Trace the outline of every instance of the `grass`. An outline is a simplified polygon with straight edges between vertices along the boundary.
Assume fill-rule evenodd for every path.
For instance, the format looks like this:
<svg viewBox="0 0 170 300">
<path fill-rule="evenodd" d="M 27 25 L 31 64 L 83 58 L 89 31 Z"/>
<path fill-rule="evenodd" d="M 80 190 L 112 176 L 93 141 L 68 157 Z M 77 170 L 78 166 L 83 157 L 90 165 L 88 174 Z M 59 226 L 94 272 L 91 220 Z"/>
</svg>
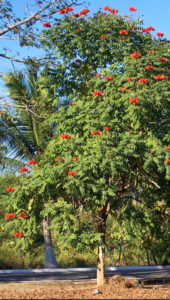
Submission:
<svg viewBox="0 0 170 300">
<path fill-rule="evenodd" d="M 6 242 L 4 237 L 1 237 L 0 254 L 0 269 L 24 269 L 31 268 L 29 269 L 40 268 L 44 268 L 44 246 L 42 245 L 36 248 L 34 248 L 22 255 L 13 248 Z M 70 246 L 67 247 L 63 246 L 60 248 L 56 248 L 54 249 L 58 263 L 61 268 L 70 267 L 95 267 L 97 262 L 97 251 L 84 251 L 85 253 L 77 252 Z M 147 261 L 146 256 L 144 249 L 140 249 L 133 246 L 129 244 L 124 245 L 121 257 L 120 265 L 147 265 Z M 115 265 L 118 260 L 119 254 L 119 249 L 115 249 L 114 258 L 112 257 L 115 263 Z M 111 266 L 111 261 L 106 251 L 105 262 L 106 266 Z M 152 260 L 151 259 L 151 264 L 154 264 Z M 55 238 L 54 240 L 54 246 L 55 244 Z"/>
<path fill-rule="evenodd" d="M 38 248 L 33 251 L 28 252 L 22 255 L 21 255 L 14 250 L 7 248 L 7 246 L 3 244 L 2 244 L 0 248 L 0 269 L 18 269 L 37 268 L 43 268 L 44 266 L 44 258 L 43 247 L 40 247 L 43 249 Z"/>
</svg>

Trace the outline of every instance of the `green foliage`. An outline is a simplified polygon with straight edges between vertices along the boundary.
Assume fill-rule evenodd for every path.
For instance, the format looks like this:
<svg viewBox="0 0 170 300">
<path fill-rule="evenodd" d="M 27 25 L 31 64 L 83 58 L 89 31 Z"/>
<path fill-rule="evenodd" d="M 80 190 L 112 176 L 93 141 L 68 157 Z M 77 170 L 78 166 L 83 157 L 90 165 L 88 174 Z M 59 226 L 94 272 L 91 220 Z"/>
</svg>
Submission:
<svg viewBox="0 0 170 300">
<path fill-rule="evenodd" d="M 96 244 L 100 238 L 100 235 L 97 236 L 95 233 L 94 224 L 93 220 L 90 214 L 82 211 L 82 207 L 75 208 L 75 204 L 71 203 L 71 204 L 67 202 L 69 201 L 62 198 L 58 198 L 56 203 L 49 203 L 45 205 L 45 210 L 41 212 L 41 216 L 44 217 L 50 215 L 52 219 L 52 224 L 50 228 L 57 233 L 57 246 L 59 249 L 62 248 L 62 245 L 67 248 L 67 247 L 72 246 L 76 251 L 81 252 L 88 251 L 95 248 Z"/>
<path fill-rule="evenodd" d="M 32 236 L 36 235 L 37 225 L 42 218 L 50 214 L 53 219 L 52 228 L 58 232 L 58 247 L 64 243 L 67 246 L 71 245 L 77 250 L 93 248 L 100 242 L 105 242 L 105 237 L 109 228 L 105 223 L 110 212 L 115 219 L 120 219 L 121 230 L 117 234 L 116 239 L 120 241 L 120 236 L 125 235 L 127 245 L 131 237 L 142 241 L 143 248 L 156 250 L 161 242 L 163 250 L 167 241 L 168 192 L 169 168 L 169 152 L 166 148 L 169 142 L 169 134 L 168 120 L 169 116 L 168 87 L 168 64 L 169 52 L 166 39 L 154 39 L 150 34 L 142 35 L 141 30 L 141 19 L 136 22 L 120 16 L 98 13 L 92 17 L 79 19 L 67 17 L 61 20 L 60 24 L 43 33 L 41 41 L 44 46 L 48 46 L 59 56 L 54 68 L 46 68 L 42 74 L 44 80 L 43 87 L 46 92 L 37 94 L 39 103 L 48 95 L 47 88 L 51 86 L 49 90 L 50 98 L 44 103 L 51 105 L 53 112 L 45 122 L 47 128 L 53 127 L 53 136 L 46 144 L 43 154 L 37 158 L 38 164 L 30 171 L 29 176 L 24 175 L 16 186 L 16 190 L 10 197 L 6 197 L 6 211 L 13 207 L 17 214 L 20 208 L 29 214 L 29 218 L 20 225 L 24 233 L 24 238 L 18 241 L 24 241 L 24 250 L 32 244 Z M 128 31 L 128 36 L 121 36 L 119 31 L 123 29 Z M 68 100 L 58 102 L 59 97 L 64 97 Z M 17 225 L 18 220 L 12 220 L 10 224 Z M 153 66 L 153 70 L 146 70 L 147 65 Z M 50 97 L 52 93 L 50 92 L 55 89 L 54 97 Z M 165 58 L 165 62 L 158 62 L 161 58 Z M 166 228 L 164 235 L 162 227 Z M 96 77 L 99 72 L 102 76 Z M 146 81 L 141 84 L 141 79 Z M 42 109 L 42 115 L 46 112 Z"/>
<path fill-rule="evenodd" d="M 80 199 L 84 209 L 93 215 L 95 223 L 99 225 L 96 217 L 100 217 L 100 209 L 119 210 L 132 202 L 134 197 L 137 201 L 141 201 L 146 208 L 148 204 L 147 195 L 159 189 L 163 190 L 167 183 L 169 166 L 164 163 L 166 152 L 165 147 L 168 143 L 168 117 L 169 111 L 167 78 L 168 74 L 168 46 L 166 40 L 157 40 L 149 34 L 141 35 L 141 21 L 133 22 L 119 16 L 107 15 L 103 13 L 99 13 L 88 19 L 80 19 L 65 17 L 58 26 L 48 31 L 46 37 L 42 42 L 48 46 L 53 47 L 62 59 L 54 70 L 49 70 L 49 80 L 61 86 L 59 74 L 63 80 L 62 85 L 63 89 L 61 94 L 69 95 L 71 100 L 69 106 L 59 108 L 56 114 L 52 118 L 57 124 L 54 139 L 50 143 L 40 162 L 45 176 L 50 171 L 63 186 L 70 201 Z M 120 28 L 128 31 L 128 36 L 120 36 Z M 70 134 L 70 138 L 61 139 L 63 134 Z M 137 103 L 134 104 L 130 102 L 131 97 L 137 99 Z M 139 58 L 131 57 L 132 52 L 139 54 Z M 61 157 L 63 161 L 55 163 L 56 157 Z M 144 69 L 149 65 L 153 66 L 153 70 Z M 94 91 L 99 91 L 101 95 L 94 96 Z M 156 76 L 160 74 L 163 76 L 160 81 Z M 162 57 L 166 58 L 164 62 L 158 62 Z M 79 157 L 79 161 L 73 161 L 73 157 Z M 74 176 L 69 176 L 69 172 L 76 172 Z M 146 79 L 145 83 L 139 82 L 142 78 Z M 95 73 L 100 73 L 101 77 L 96 77 Z M 106 35 L 106 39 L 102 39 L 102 35 Z M 107 80 L 107 76 L 111 76 L 111 80 Z M 160 186 L 158 181 L 162 178 Z M 134 80 L 128 80 L 131 76 Z M 97 134 L 91 134 L 97 130 Z"/>
<path fill-rule="evenodd" d="M 13 150 L 11 154 L 23 159 L 28 158 L 32 158 L 36 151 L 38 150 L 42 151 L 44 147 L 50 136 L 50 129 L 52 128 L 43 123 L 47 116 L 47 110 L 48 112 L 52 109 L 50 101 L 54 100 L 54 92 L 52 89 L 48 89 L 43 88 L 43 78 L 37 74 L 34 70 L 31 70 L 24 75 L 23 77 L 22 73 L 14 74 L 11 73 L 7 76 L 3 77 L 6 85 L 8 94 L 12 100 L 15 108 L 13 112 L 9 112 L 4 116 L 2 116 L 3 130 L 4 131 L 3 138 L 7 145 Z M 9 132 L 9 134 L 5 136 L 5 130 L 5 126 Z"/>
</svg>

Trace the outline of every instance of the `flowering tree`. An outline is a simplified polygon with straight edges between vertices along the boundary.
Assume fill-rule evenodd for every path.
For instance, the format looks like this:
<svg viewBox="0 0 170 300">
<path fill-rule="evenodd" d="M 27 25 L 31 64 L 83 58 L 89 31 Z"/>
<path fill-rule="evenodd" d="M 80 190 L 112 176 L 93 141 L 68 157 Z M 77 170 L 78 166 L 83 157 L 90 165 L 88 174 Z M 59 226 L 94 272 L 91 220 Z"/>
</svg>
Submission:
<svg viewBox="0 0 170 300">
<path fill-rule="evenodd" d="M 152 26 L 142 29 L 142 20 L 135 21 L 117 15 L 117 11 L 104 7 L 105 12 L 100 12 L 89 18 L 85 17 L 80 18 L 81 12 L 71 17 L 64 17 L 59 26 L 53 28 L 48 32 L 44 43 L 55 49 L 61 55 L 62 61 L 57 64 L 56 69 L 49 70 L 50 81 L 59 70 L 63 81 L 63 92 L 71 98 L 70 104 L 67 110 L 60 108 L 54 119 L 57 125 L 54 139 L 50 143 L 41 161 L 45 173 L 49 167 L 57 181 L 62 181 L 67 194 L 81 203 L 86 210 L 90 210 L 96 225 L 96 236 L 100 237 L 98 263 L 98 284 L 103 284 L 104 264 L 104 249 L 107 217 L 109 213 L 126 205 L 133 200 L 145 202 L 144 193 L 151 193 L 152 189 L 162 189 L 158 183 L 159 173 L 166 182 L 169 178 L 168 113 L 168 85 L 167 81 L 168 61 L 168 45 L 163 33 L 158 32 L 155 39 L 150 33 L 155 30 Z M 59 81 L 59 75 L 55 75 L 55 82 Z M 57 164 L 53 163 L 58 158 Z M 134 7 L 129 9 L 135 11 Z"/>
<path fill-rule="evenodd" d="M 53 139 L 49 142 L 44 154 L 39 157 L 39 164 L 32 173 L 29 184 L 12 197 L 15 204 L 20 205 L 24 194 L 33 199 L 33 203 L 44 203 L 40 208 L 42 217 L 49 213 L 53 214 L 57 213 L 62 215 L 64 222 L 71 203 L 71 205 L 79 210 L 79 216 L 83 210 L 92 216 L 94 224 L 94 230 L 90 235 L 92 243 L 98 245 L 97 276 L 99 285 L 104 283 L 104 249 L 108 215 L 116 210 L 120 211 L 137 201 L 146 207 L 148 201 L 147 196 L 162 188 L 169 177 L 169 155 L 168 116 L 169 112 L 168 103 L 168 44 L 162 33 L 158 32 L 156 38 L 150 34 L 154 27 L 142 28 L 142 21 L 119 16 L 118 11 L 109 7 L 104 7 L 104 12 L 99 12 L 88 18 L 89 11 L 83 10 L 70 16 L 68 10 L 60 12 L 61 18 L 60 23 L 46 32 L 46 37 L 41 40 L 45 46 L 54 49 L 60 57 L 53 68 L 46 69 L 47 79 L 46 84 L 55 84 L 57 96 L 66 96 L 69 100 L 69 104 L 58 106 L 55 112 L 47 122 L 55 124 L 56 128 Z M 87 240 L 87 236 L 82 236 L 82 243 Z M 76 226 L 75 218 L 73 218 L 72 227 Z M 166 192 L 161 195 L 167 200 Z M 131 6 L 130 11 L 136 11 Z"/>
</svg>

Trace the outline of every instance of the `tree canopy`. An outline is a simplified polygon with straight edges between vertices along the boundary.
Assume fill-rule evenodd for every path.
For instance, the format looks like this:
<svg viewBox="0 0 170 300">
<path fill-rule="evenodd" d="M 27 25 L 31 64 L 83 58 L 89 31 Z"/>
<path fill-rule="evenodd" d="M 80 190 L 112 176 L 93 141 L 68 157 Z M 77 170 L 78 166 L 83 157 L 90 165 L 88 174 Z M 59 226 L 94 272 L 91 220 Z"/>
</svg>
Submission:
<svg viewBox="0 0 170 300">
<path fill-rule="evenodd" d="M 56 52 L 59 58 L 53 67 L 45 68 L 43 72 L 45 86 L 55 86 L 57 99 L 53 104 L 54 111 L 46 121 L 48 125 L 55 125 L 55 132 L 42 155 L 38 155 L 38 162 L 29 175 L 21 179 L 10 199 L 8 209 L 11 205 L 16 208 L 28 209 L 28 204 L 31 200 L 29 212 L 30 216 L 36 212 L 41 216 L 58 214 L 63 220 L 63 230 L 66 223 L 70 217 L 74 233 L 74 238 L 77 226 L 75 215 L 71 213 L 71 206 L 77 213 L 77 219 L 85 212 L 90 214 L 94 224 L 89 240 L 86 234 L 81 236 L 82 242 L 99 245 L 98 269 L 104 270 L 104 260 L 103 260 L 108 214 L 128 209 L 132 212 L 137 202 L 140 211 L 153 206 L 156 210 L 160 203 L 165 203 L 166 209 L 168 205 L 168 198 L 167 189 L 170 169 L 169 149 L 169 94 L 168 90 L 169 50 L 167 40 L 163 37 L 163 33 L 157 33 L 157 37 L 153 37 L 150 32 L 155 28 L 142 28 L 142 20 L 135 21 L 127 17 L 120 17 L 114 9 L 111 13 L 104 12 L 98 12 L 91 17 L 87 17 L 87 11 L 78 15 L 61 17 L 59 24 L 48 29 L 41 39 L 42 44 Z M 25 226 L 23 236 L 27 236 L 27 230 Z M 61 101 L 65 95 L 67 102 Z M 103 277 L 97 283 L 102 284 Z"/>
</svg>

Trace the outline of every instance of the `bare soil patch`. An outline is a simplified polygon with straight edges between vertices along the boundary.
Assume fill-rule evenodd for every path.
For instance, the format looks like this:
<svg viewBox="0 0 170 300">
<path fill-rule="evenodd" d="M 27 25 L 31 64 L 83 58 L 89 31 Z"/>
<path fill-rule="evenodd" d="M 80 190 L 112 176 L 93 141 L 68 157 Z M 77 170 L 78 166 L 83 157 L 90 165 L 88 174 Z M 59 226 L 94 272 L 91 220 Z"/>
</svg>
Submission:
<svg viewBox="0 0 170 300">
<path fill-rule="evenodd" d="M 0 299 L 170 299 L 170 285 L 164 285 L 151 286 L 143 287 L 139 285 L 138 281 L 134 280 L 129 280 L 122 277 L 118 275 L 106 279 L 105 285 L 103 287 L 99 288 L 96 287 L 96 282 L 94 281 L 81 283 L 65 282 L 66 283 L 51 282 L 37 283 L 39 282 L 16 283 L 0 284 Z"/>
</svg>

